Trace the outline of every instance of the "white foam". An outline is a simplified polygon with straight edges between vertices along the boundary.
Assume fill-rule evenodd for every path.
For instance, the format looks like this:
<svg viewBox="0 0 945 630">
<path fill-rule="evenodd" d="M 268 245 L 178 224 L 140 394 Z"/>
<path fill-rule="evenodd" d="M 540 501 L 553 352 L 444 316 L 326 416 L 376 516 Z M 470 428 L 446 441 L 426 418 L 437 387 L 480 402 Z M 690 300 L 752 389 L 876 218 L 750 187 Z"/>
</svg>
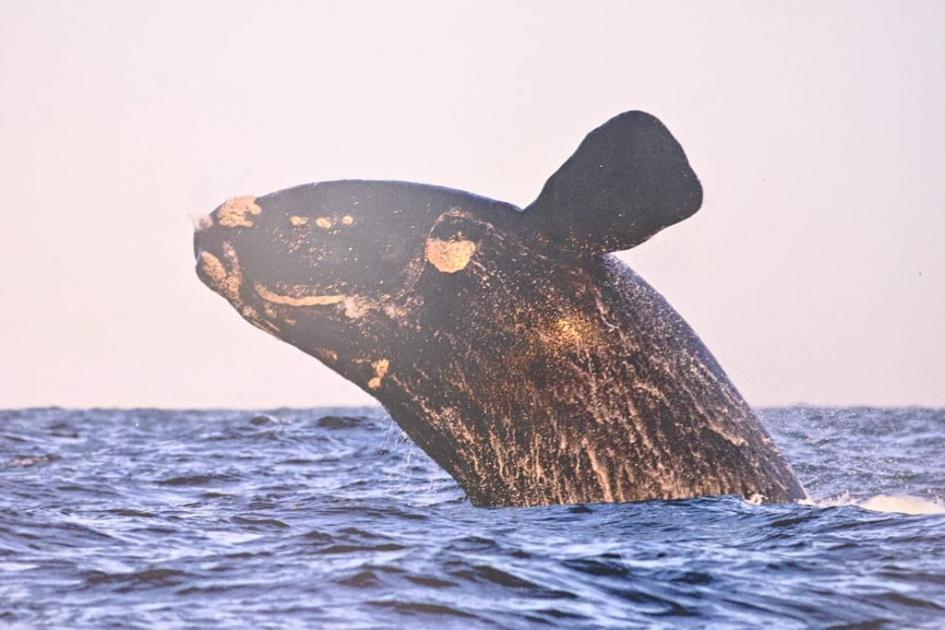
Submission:
<svg viewBox="0 0 945 630">
<path fill-rule="evenodd" d="M 945 514 L 945 506 L 937 501 L 909 495 L 877 495 L 865 500 L 859 500 L 851 496 L 849 492 L 845 492 L 839 496 L 814 502 L 807 500 L 800 502 L 809 505 L 816 505 L 822 507 L 833 507 L 847 505 L 855 505 L 864 509 L 885 513 L 897 513 L 913 515 L 936 514 Z"/>
<path fill-rule="evenodd" d="M 928 514 L 945 514 L 945 507 L 937 502 L 922 498 L 908 495 L 878 495 L 858 504 L 861 508 L 879 512 L 893 512 L 913 515 Z"/>
</svg>

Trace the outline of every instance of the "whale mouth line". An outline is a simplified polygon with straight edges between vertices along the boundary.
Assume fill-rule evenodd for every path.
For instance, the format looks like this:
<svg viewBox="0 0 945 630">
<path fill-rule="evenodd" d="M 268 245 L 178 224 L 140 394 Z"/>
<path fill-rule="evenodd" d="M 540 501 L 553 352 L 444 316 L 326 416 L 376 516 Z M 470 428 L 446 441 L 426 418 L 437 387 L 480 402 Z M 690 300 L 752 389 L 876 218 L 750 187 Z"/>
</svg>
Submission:
<svg viewBox="0 0 945 630">
<path fill-rule="evenodd" d="M 342 302 L 346 299 L 346 295 L 336 294 L 295 296 L 279 294 L 270 290 L 259 282 L 254 285 L 255 292 L 264 300 L 271 303 L 288 306 L 303 307 L 338 304 Z"/>
</svg>

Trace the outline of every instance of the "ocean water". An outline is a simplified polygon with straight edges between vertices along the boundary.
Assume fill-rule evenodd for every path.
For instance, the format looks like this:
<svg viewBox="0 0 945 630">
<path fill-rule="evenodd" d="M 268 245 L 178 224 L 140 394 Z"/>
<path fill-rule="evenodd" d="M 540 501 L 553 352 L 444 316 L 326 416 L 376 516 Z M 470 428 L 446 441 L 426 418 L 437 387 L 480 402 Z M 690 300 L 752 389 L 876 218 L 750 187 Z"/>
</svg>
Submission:
<svg viewBox="0 0 945 630">
<path fill-rule="evenodd" d="M 517 509 L 472 508 L 453 481 L 406 439 L 380 409 L 307 409 L 190 411 L 33 409 L 0 412 L 0 627 L 425 627 L 434 628 L 758 626 L 945 627 L 945 410 L 793 407 L 761 410 L 762 417 L 811 495 L 812 504 L 757 506 L 729 496 L 680 501 Z"/>
</svg>

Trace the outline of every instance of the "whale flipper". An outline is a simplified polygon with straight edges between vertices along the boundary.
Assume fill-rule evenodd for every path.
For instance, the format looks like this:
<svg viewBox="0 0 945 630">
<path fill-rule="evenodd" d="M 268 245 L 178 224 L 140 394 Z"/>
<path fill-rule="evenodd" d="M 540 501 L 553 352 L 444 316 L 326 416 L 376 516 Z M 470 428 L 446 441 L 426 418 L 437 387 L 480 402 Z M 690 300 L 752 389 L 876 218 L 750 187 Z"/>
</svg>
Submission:
<svg viewBox="0 0 945 630">
<path fill-rule="evenodd" d="M 702 201 L 702 188 L 680 145 L 665 126 L 654 116 L 638 111 L 630 111 L 618 115 L 588 134 L 576 151 L 547 181 L 538 197 L 525 211 L 529 221 L 536 230 L 542 231 L 564 247 L 582 254 L 597 254 L 631 248 L 646 240 L 662 229 L 689 217 L 699 209 Z"/>
</svg>

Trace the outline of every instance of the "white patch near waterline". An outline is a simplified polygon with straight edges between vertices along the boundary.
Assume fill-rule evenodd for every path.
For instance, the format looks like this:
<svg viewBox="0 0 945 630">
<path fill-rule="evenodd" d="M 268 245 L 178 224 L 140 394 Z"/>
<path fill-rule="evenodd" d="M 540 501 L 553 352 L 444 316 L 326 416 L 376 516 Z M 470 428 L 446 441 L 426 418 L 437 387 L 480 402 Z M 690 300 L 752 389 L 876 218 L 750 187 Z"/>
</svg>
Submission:
<svg viewBox="0 0 945 630">
<path fill-rule="evenodd" d="M 862 508 L 873 511 L 888 513 L 899 513 L 912 515 L 933 514 L 945 514 L 945 506 L 930 500 L 908 495 L 878 495 L 858 504 Z"/>
<path fill-rule="evenodd" d="M 937 501 L 909 495 L 877 495 L 865 500 L 859 500 L 855 498 L 848 491 L 837 496 L 817 501 L 803 500 L 799 504 L 821 507 L 833 507 L 853 505 L 872 511 L 884 513 L 896 513 L 912 515 L 937 514 L 945 514 L 945 505 Z"/>
</svg>

